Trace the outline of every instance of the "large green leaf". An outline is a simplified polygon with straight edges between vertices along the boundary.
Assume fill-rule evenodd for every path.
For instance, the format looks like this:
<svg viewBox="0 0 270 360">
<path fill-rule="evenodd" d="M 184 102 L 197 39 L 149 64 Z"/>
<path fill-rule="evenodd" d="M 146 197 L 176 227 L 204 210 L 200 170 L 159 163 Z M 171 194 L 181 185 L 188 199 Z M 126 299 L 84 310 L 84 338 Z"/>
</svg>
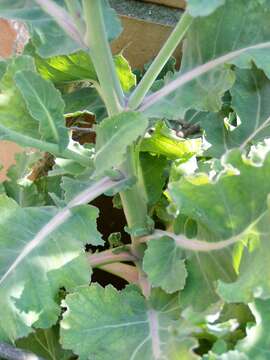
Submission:
<svg viewBox="0 0 270 360">
<path fill-rule="evenodd" d="M 199 358 L 191 352 L 197 342 L 189 336 L 193 329 L 183 320 L 177 321 L 179 315 L 174 298 L 160 293 L 148 304 L 137 290 L 129 288 L 119 292 L 111 286 L 103 288 L 98 285 L 92 285 L 88 287 L 82 287 L 75 293 L 67 296 L 65 303 L 67 310 L 61 323 L 61 337 L 64 348 L 72 349 L 75 353 L 79 355 L 81 360 L 86 360 L 94 357 L 98 360 L 109 360 L 113 359 L 130 360 L 156 360 L 164 358 L 170 360 L 178 359 L 193 360 Z"/>
<path fill-rule="evenodd" d="M 227 0 L 224 5 L 220 7 L 213 13 L 207 17 L 201 17 L 195 18 L 187 34 L 187 38 L 184 47 L 182 63 L 180 72 L 174 75 L 174 80 L 183 75 L 196 68 L 199 72 L 199 66 L 208 63 L 206 68 L 207 72 L 200 76 L 194 74 L 195 77 L 177 90 L 164 97 L 147 109 L 146 111 L 149 116 L 164 117 L 171 119 L 176 119 L 183 116 L 187 110 L 192 108 L 196 110 L 207 111 L 218 111 L 221 107 L 221 98 L 225 91 L 233 85 L 235 77 L 234 72 L 229 65 L 221 65 L 213 67 L 214 63 L 212 61 L 226 54 L 261 43 L 270 41 L 270 32 L 268 24 L 268 20 L 270 15 L 270 5 L 268 1 L 238 0 Z M 253 49 L 248 52 L 249 55 L 242 54 L 237 61 L 238 66 L 245 67 L 251 67 L 251 60 L 261 68 L 269 73 L 269 61 L 267 60 L 269 56 L 269 47 L 264 49 Z M 224 60 L 220 63 L 227 62 L 232 62 L 232 59 Z M 167 81 L 171 82 L 171 75 Z M 146 99 L 143 109 L 147 103 Z M 211 6 L 213 2 L 208 2 Z"/>
<path fill-rule="evenodd" d="M 224 169 L 215 180 L 211 180 L 207 173 L 199 173 L 193 176 L 183 178 L 178 182 L 171 183 L 169 186 L 169 192 L 178 208 L 184 214 L 189 216 L 205 226 L 211 232 L 216 235 L 216 240 L 230 238 L 245 232 L 250 227 L 254 224 L 267 209 L 267 196 L 270 191 L 269 180 L 270 156 L 268 155 L 262 164 L 256 164 L 250 159 L 245 158 L 238 149 L 230 152 L 227 156 L 223 158 Z"/>
<path fill-rule="evenodd" d="M 224 4 L 226 0 L 188 0 L 187 3 L 187 9 L 190 14 L 194 17 L 200 16 L 204 16 L 208 15 L 214 11 L 219 7 Z"/>
<path fill-rule="evenodd" d="M 153 287 L 160 287 L 168 293 L 172 293 L 184 288 L 187 275 L 185 264 L 185 260 L 182 259 L 182 251 L 176 244 L 174 240 L 168 237 L 163 237 L 159 239 L 150 240 L 147 245 L 147 249 L 145 252 L 143 262 L 143 268 L 150 282 Z"/>
<path fill-rule="evenodd" d="M 13 341 L 19 337 L 26 336 L 31 330 L 32 325 L 40 328 L 49 327 L 55 323 L 60 313 L 60 309 L 57 303 L 57 295 L 61 286 L 70 291 L 80 285 L 88 283 L 90 278 L 90 269 L 84 251 L 84 244 L 91 243 L 98 246 L 103 243 L 96 229 L 96 218 L 98 214 L 97 209 L 86 205 L 78 206 L 71 210 L 67 209 L 59 210 L 53 207 L 33 208 L 21 208 L 12 200 L 2 195 L 0 199 L 0 210 L 1 214 L 0 229 L 0 302 L 1 313 L 0 336 L 1 340 Z"/>
<path fill-rule="evenodd" d="M 62 150 L 69 144 L 69 138 L 67 130 L 65 126 L 64 111 L 64 102 L 59 92 L 50 81 L 45 80 L 39 75 L 30 71 L 20 71 L 15 74 L 15 79 L 16 85 L 19 89 L 25 101 L 30 115 L 40 123 L 39 129 L 42 139 L 59 145 L 60 150 Z"/>
<path fill-rule="evenodd" d="M 148 125 L 148 121 L 146 117 L 140 113 L 130 112 L 124 112 L 122 113 L 103 120 L 96 130 L 97 137 L 96 142 L 96 151 L 95 161 L 96 169 L 95 174 L 96 176 L 101 174 L 115 166 L 119 165 L 123 162 L 127 149 L 127 147 L 137 140 L 138 137 L 143 135 Z"/>
</svg>

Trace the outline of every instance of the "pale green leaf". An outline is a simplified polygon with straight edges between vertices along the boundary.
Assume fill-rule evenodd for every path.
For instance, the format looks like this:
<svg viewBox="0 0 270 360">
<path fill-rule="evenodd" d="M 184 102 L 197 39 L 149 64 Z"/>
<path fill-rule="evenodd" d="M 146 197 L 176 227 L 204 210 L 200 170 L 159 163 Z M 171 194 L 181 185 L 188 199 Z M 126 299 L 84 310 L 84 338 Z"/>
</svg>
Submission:
<svg viewBox="0 0 270 360">
<path fill-rule="evenodd" d="M 146 117 L 140 113 L 130 112 L 124 112 L 122 113 L 103 120 L 100 125 L 96 129 L 96 151 L 95 162 L 96 168 L 95 175 L 97 176 L 114 167 L 121 164 L 124 160 L 126 152 L 128 146 L 134 143 L 138 138 L 138 137 L 143 135 L 148 125 L 148 121 Z"/>
<path fill-rule="evenodd" d="M 127 92 L 131 90 L 136 84 L 136 75 L 132 73 L 131 67 L 130 66 L 128 62 L 123 56 L 124 55 L 120 54 L 114 57 L 114 61 L 116 69 L 116 72 L 120 81 L 120 83 L 124 92 Z"/>
<path fill-rule="evenodd" d="M 201 16 L 206 16 L 210 14 L 214 11 L 219 7 L 224 4 L 226 0 L 188 0 L 187 3 L 187 9 L 190 14 L 194 17 Z"/>
<path fill-rule="evenodd" d="M 22 152 L 15 155 L 16 164 L 11 166 L 8 170 L 7 175 L 9 179 L 4 181 L 4 185 L 7 195 L 15 200 L 21 207 L 36 206 L 44 205 L 44 199 L 43 194 L 39 193 L 36 184 L 35 184 L 27 178 L 31 174 L 31 170 L 35 162 L 36 162 L 40 159 L 41 155 L 40 153 L 28 153 Z"/>
<path fill-rule="evenodd" d="M 57 303 L 57 295 L 60 288 L 64 287 L 69 291 L 80 285 L 89 283 L 90 278 L 90 269 L 84 251 L 85 244 L 90 243 L 97 245 L 103 244 L 100 236 L 96 229 L 96 220 L 98 213 L 97 209 L 86 205 L 79 206 L 71 210 L 66 209 L 60 210 L 53 207 L 33 208 L 20 208 L 13 200 L 1 195 L 0 202 L 1 219 L 0 224 L 0 301 L 1 313 L 0 340 L 12 341 L 29 333 L 32 326 L 43 328 L 49 327 L 55 323 L 60 313 L 60 309 Z"/>
<path fill-rule="evenodd" d="M 177 321 L 179 314 L 175 307 L 175 302 L 172 297 L 158 295 L 148 304 L 140 293 L 136 290 L 128 288 L 119 292 L 111 286 L 103 288 L 98 285 L 92 285 L 88 287 L 82 287 L 75 293 L 67 296 L 65 303 L 67 310 L 61 323 L 61 341 L 65 349 L 72 349 L 83 360 L 95 357 L 96 360 L 109 360 L 113 359 L 130 360 L 155 360 L 163 358 L 173 360 L 183 359 L 188 360 L 194 360 L 198 358 L 191 350 L 196 346 L 196 342 L 190 335 L 193 329 L 183 320 Z"/>
<path fill-rule="evenodd" d="M 29 112 L 33 118 L 39 122 L 39 130 L 44 140 L 54 143 L 59 145 L 60 150 L 62 150 L 68 145 L 69 139 L 67 130 L 65 126 L 64 111 L 64 102 L 59 92 L 50 81 L 44 79 L 39 75 L 30 71 L 20 71 L 15 74 L 15 79 L 16 85 L 19 89 L 25 101 Z"/>
<path fill-rule="evenodd" d="M 185 261 L 182 257 L 182 251 L 176 244 L 174 240 L 168 237 L 162 237 L 158 239 L 150 240 L 147 244 L 147 249 L 145 252 L 143 260 L 143 268 L 150 282 L 153 287 L 160 287 L 168 293 L 172 293 L 184 288 L 187 275 L 185 264 Z"/>
<path fill-rule="evenodd" d="M 269 176 L 270 156 L 268 155 L 262 165 L 256 165 L 250 159 L 246 159 L 238 149 L 230 152 L 227 156 L 223 158 L 224 169 L 215 180 L 211 180 L 207 173 L 200 173 L 183 178 L 178 182 L 174 182 L 169 185 L 169 192 L 178 209 L 184 214 L 189 216 L 205 226 L 209 230 L 216 235 L 216 240 L 233 237 L 245 232 L 251 225 L 257 221 L 267 208 L 267 196 L 270 191 L 270 184 L 268 180 Z"/>
</svg>

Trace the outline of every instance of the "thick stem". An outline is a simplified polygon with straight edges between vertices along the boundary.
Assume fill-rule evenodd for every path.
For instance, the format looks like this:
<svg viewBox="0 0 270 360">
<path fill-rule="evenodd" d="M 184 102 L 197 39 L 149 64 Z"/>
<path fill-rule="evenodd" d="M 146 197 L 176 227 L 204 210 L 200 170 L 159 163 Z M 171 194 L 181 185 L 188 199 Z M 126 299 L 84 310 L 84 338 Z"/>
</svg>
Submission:
<svg viewBox="0 0 270 360">
<path fill-rule="evenodd" d="M 142 230 L 142 232 L 148 228 L 147 219 L 147 205 L 143 190 L 140 186 L 140 183 L 138 178 L 140 175 L 138 160 L 135 155 L 137 155 L 133 145 L 128 150 L 127 155 L 127 159 L 125 163 L 122 167 L 123 172 L 129 174 L 130 177 L 134 176 L 138 179 L 136 183 L 130 188 L 120 193 L 121 200 L 123 208 L 127 221 L 128 226 L 131 231 L 132 235 L 132 243 L 133 251 L 138 257 L 140 256 L 138 248 L 142 246 L 139 240 L 140 235 L 133 234 L 134 230 L 138 229 L 139 231 Z"/>
<path fill-rule="evenodd" d="M 94 64 L 98 77 L 104 101 L 110 116 L 117 114 L 121 111 L 124 103 L 124 97 L 120 82 L 117 76 L 109 44 L 107 40 L 102 8 L 102 1 L 98 0 L 83 0 L 83 6 L 86 25 L 86 40 L 91 52 L 91 58 Z"/>
<path fill-rule="evenodd" d="M 138 269 L 134 266 L 129 265 L 121 263 L 110 263 L 112 264 L 107 264 L 99 267 L 99 269 L 103 270 L 119 277 L 123 279 L 132 284 L 138 284 L 139 280 L 139 278 Z"/>
<path fill-rule="evenodd" d="M 0 343 L 0 357 L 1 359 L 10 360 L 44 360 L 44 359 L 34 354 L 15 347 L 9 344 L 4 343 Z"/>
<path fill-rule="evenodd" d="M 125 249 L 121 250 L 122 247 L 119 248 L 119 254 L 117 251 L 118 249 L 111 249 L 100 252 L 99 253 L 89 254 L 88 258 L 90 264 L 92 268 L 102 266 L 106 264 L 124 261 L 133 262 L 137 260 L 135 256 L 131 254 L 130 250 L 130 246 L 125 245 Z"/>
<path fill-rule="evenodd" d="M 193 18 L 186 12 L 180 19 L 178 23 L 166 42 L 155 59 L 134 91 L 131 95 L 128 103 L 128 107 L 132 109 L 136 109 L 140 105 L 148 91 L 149 91 L 154 82 L 168 60 L 173 53 L 176 48 L 185 35 L 192 22 Z"/>
</svg>

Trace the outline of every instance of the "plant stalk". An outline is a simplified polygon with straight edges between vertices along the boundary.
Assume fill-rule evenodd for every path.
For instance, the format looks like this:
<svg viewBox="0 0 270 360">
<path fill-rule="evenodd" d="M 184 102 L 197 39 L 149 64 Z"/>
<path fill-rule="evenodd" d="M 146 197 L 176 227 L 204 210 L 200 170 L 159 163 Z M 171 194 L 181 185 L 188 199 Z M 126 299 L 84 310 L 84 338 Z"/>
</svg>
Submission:
<svg viewBox="0 0 270 360">
<path fill-rule="evenodd" d="M 110 47 L 107 38 L 103 14 L 103 2 L 99 0 L 83 0 L 83 7 L 86 24 L 86 42 L 90 49 L 90 55 L 96 70 L 101 88 L 102 96 L 108 112 L 110 116 L 118 114 L 122 110 L 124 103 L 124 95 L 116 72 Z"/>
<path fill-rule="evenodd" d="M 106 250 L 98 253 L 89 254 L 88 260 L 92 268 L 102 266 L 106 264 L 125 261 L 131 262 L 135 262 L 137 260 L 135 256 L 131 254 L 130 250 L 130 246 L 125 245 L 124 249 L 121 252 L 121 248 L 123 248 L 123 246 L 119 247 L 119 252 L 117 252 L 118 248 Z"/>
<path fill-rule="evenodd" d="M 134 91 L 131 95 L 127 106 L 131 109 L 136 109 L 141 103 L 166 63 L 169 59 L 178 45 L 185 35 L 187 31 L 192 23 L 193 19 L 188 13 L 184 13 L 181 17 L 178 23 L 157 56 L 153 62 Z"/>
<path fill-rule="evenodd" d="M 103 270 L 119 277 L 125 280 L 129 283 L 134 284 L 138 284 L 139 280 L 139 277 L 138 270 L 135 266 L 127 265 L 129 264 L 117 263 L 111 263 L 99 267 L 99 269 Z"/>
<path fill-rule="evenodd" d="M 62 151 L 59 151 L 59 145 L 51 143 L 33 138 L 26 135 L 21 134 L 17 132 L 6 128 L 0 125 L 0 129 L 5 135 L 5 139 L 8 140 L 13 141 L 20 145 L 24 147 L 32 147 L 40 150 L 46 152 L 48 152 L 56 156 L 74 160 L 83 165 L 89 166 L 90 160 L 87 156 L 80 154 L 67 148 Z"/>
</svg>

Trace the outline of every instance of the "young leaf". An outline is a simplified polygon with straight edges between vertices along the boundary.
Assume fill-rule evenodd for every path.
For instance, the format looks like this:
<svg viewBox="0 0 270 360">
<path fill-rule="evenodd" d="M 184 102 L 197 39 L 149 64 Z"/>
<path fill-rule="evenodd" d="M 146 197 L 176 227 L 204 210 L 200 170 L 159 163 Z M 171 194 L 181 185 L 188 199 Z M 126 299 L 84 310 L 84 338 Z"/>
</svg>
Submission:
<svg viewBox="0 0 270 360">
<path fill-rule="evenodd" d="M 143 268 L 148 277 L 150 282 L 153 287 L 160 287 L 168 293 L 172 293 L 184 288 L 187 275 L 185 264 L 185 260 L 182 259 L 182 251 L 176 244 L 174 240 L 168 237 L 163 237 L 159 239 L 150 240 L 147 245 L 147 249 L 145 252 L 143 260 Z"/>
<path fill-rule="evenodd" d="M 42 136 L 45 140 L 59 145 L 59 149 L 62 150 L 68 145 L 69 139 L 67 130 L 65 126 L 65 121 L 63 113 L 64 111 L 64 102 L 59 92 L 50 81 L 45 80 L 39 75 L 30 71 L 20 71 L 15 74 L 15 82 L 21 93 L 24 99 L 30 114 L 33 118 L 40 122 L 39 130 Z"/>
<path fill-rule="evenodd" d="M 165 156 L 172 160 L 179 159 L 184 162 L 200 151 L 202 143 L 201 139 L 183 139 L 179 138 L 174 134 L 172 130 L 168 129 L 163 123 L 159 122 L 156 126 L 154 132 L 151 136 L 146 136 L 142 141 L 140 147 L 140 151 L 145 152 L 145 151 L 156 154 Z"/>
<path fill-rule="evenodd" d="M 129 288 L 119 292 L 111 286 L 103 288 L 98 285 L 92 285 L 88 287 L 82 287 L 75 293 L 67 296 L 65 303 L 68 309 L 61 323 L 61 340 L 64 348 L 72 349 L 83 360 L 94 357 L 98 360 L 120 359 L 125 360 L 155 360 L 164 358 L 169 359 L 180 359 L 194 360 L 198 358 L 192 351 L 196 343 L 190 336 L 192 329 L 184 320 L 176 321 L 175 316 L 175 302 L 172 302 L 172 297 L 158 296 L 157 301 L 147 304 L 141 294 L 136 290 Z"/>
<path fill-rule="evenodd" d="M 221 96 L 234 84 L 234 71 L 227 65 L 222 64 L 236 62 L 234 58 L 238 56 L 237 65 L 244 68 L 251 67 L 251 60 L 261 69 L 269 71 L 269 62 L 264 60 L 269 51 L 270 30 L 267 25 L 270 12 L 269 3 L 249 0 L 226 0 L 225 4 L 207 17 L 201 17 L 195 18 L 188 32 L 183 54 L 181 69 L 179 73 L 174 76 L 174 85 L 171 80 L 169 86 L 146 98 L 141 110 L 146 112 L 149 117 L 165 117 L 171 119 L 176 119 L 183 116 L 187 110 L 192 108 L 196 110 L 217 112 L 221 106 Z M 255 47 L 249 50 L 251 46 Z"/>
<path fill-rule="evenodd" d="M 97 137 L 96 142 L 96 150 L 95 163 L 96 167 L 95 176 L 100 175 L 106 171 L 122 163 L 128 146 L 132 144 L 138 137 L 143 135 L 148 125 L 148 119 L 141 114 L 133 112 L 124 112 L 120 114 L 103 120 L 96 130 Z"/>
<path fill-rule="evenodd" d="M 0 273 L 0 300 L 1 312 L 0 339 L 12 341 L 31 332 L 31 326 L 42 327 L 49 327 L 55 323 L 59 315 L 60 310 L 55 299 L 60 287 L 64 287 L 68 290 L 89 282 L 90 272 L 88 263 L 84 253 L 84 244 L 89 243 L 98 245 L 103 243 L 96 228 L 97 209 L 86 205 L 75 208 L 67 213 L 67 209 L 59 210 L 53 207 L 45 208 L 20 208 L 13 200 L 1 195 L 0 202 L 1 219 L 0 230 L 0 246 L 1 250 Z"/>
</svg>

